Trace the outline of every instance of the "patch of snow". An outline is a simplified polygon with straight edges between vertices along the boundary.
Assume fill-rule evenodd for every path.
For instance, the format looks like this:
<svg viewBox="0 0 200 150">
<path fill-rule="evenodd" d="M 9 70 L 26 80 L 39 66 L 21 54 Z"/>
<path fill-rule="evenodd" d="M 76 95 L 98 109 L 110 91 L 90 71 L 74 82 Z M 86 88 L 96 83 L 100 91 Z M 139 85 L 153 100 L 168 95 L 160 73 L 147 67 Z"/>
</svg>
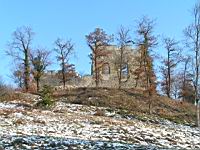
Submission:
<svg viewBox="0 0 200 150">
<path fill-rule="evenodd" d="M 150 122 L 144 122 L 134 119 L 124 119 L 114 111 L 107 111 L 107 108 L 99 107 L 98 109 L 105 111 L 105 116 L 94 116 L 97 110 L 97 107 L 80 105 L 74 104 L 67 104 L 62 102 L 58 102 L 53 110 L 54 111 L 46 110 L 39 110 L 35 109 L 31 110 L 26 110 L 26 113 L 18 112 L 14 112 L 6 117 L 0 115 L 0 132 L 0 141 L 6 139 L 10 142 L 15 139 L 8 139 L 2 137 L 12 135 L 12 137 L 17 136 L 31 135 L 34 139 L 27 139 L 31 142 L 37 141 L 37 137 L 40 139 L 47 140 L 42 137 L 52 137 L 55 139 L 54 141 L 49 139 L 47 142 L 55 145 L 59 145 L 57 140 L 54 138 L 67 138 L 68 140 L 64 142 L 60 145 L 66 145 L 71 143 L 76 144 L 89 145 L 89 150 L 98 147 L 107 147 L 111 148 L 130 147 L 129 143 L 136 144 L 147 147 L 151 144 L 151 147 L 168 148 L 188 148 L 192 149 L 196 148 L 200 148 L 200 130 L 197 128 L 192 128 L 187 126 L 179 125 L 172 123 L 168 121 L 163 121 L 159 124 L 155 124 Z M 0 103 L 0 108 L 14 109 L 17 107 L 9 104 L 4 104 Z M 21 118 L 24 120 L 19 124 L 14 124 L 13 122 Z M 92 143 L 95 143 L 96 147 L 92 147 Z M 115 141 L 115 143 L 110 143 L 110 141 Z M 71 139 L 80 139 L 78 140 L 69 140 Z"/>
<path fill-rule="evenodd" d="M 4 103 L 0 103 L 0 109 L 12 109 L 17 107 L 17 105 L 16 104 Z"/>
</svg>

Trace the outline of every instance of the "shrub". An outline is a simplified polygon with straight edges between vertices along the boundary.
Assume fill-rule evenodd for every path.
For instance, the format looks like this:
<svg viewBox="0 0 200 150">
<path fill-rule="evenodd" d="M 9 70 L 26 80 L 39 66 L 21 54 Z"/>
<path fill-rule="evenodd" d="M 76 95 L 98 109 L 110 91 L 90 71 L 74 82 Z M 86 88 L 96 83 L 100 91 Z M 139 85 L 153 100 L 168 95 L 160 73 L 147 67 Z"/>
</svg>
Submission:
<svg viewBox="0 0 200 150">
<path fill-rule="evenodd" d="M 18 96 L 14 91 L 12 87 L 5 84 L 1 81 L 0 80 L 0 101 L 10 101 L 14 100 L 18 98 Z M 0 79 L 1 80 L 1 77 Z"/>
<path fill-rule="evenodd" d="M 105 116 L 105 114 L 104 110 L 98 109 L 98 107 L 94 115 L 97 116 Z"/>
<path fill-rule="evenodd" d="M 52 92 L 53 90 L 51 86 L 45 85 L 44 85 L 42 89 L 42 91 L 40 91 L 41 101 L 40 101 L 35 105 L 38 107 L 46 108 L 50 108 L 54 103 L 52 96 Z"/>
<path fill-rule="evenodd" d="M 7 89 L 5 84 L 1 81 L 0 82 L 0 97 L 4 96 L 7 92 Z M 1 79 L 0 78 L 0 80 L 1 80 Z"/>
</svg>

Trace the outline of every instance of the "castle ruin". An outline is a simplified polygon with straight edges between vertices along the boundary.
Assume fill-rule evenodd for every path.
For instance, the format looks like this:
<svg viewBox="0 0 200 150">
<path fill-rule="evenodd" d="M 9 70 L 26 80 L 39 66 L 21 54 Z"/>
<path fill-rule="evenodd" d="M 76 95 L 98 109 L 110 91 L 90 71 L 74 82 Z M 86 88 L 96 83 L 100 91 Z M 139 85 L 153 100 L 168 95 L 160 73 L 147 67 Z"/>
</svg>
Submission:
<svg viewBox="0 0 200 150">
<path fill-rule="evenodd" d="M 109 52 L 108 56 L 99 58 L 103 63 L 103 64 L 100 69 L 100 74 L 101 78 L 100 80 L 99 87 L 102 87 L 117 88 L 119 83 L 118 82 L 118 69 L 116 65 L 119 58 L 120 48 L 116 46 L 112 45 L 110 45 L 105 47 L 105 51 Z M 127 46 L 125 49 L 123 57 L 122 72 L 122 88 L 130 88 L 135 87 L 136 82 L 136 78 L 134 74 L 133 73 L 134 69 L 137 67 L 137 63 L 135 60 L 135 58 L 137 54 L 137 50 L 132 48 L 131 46 Z M 91 66 L 91 75 L 86 75 L 82 77 L 80 76 L 76 77 L 76 79 L 72 79 L 66 83 L 68 84 L 66 85 L 72 85 L 75 87 L 95 87 L 94 72 L 94 63 L 92 63 Z M 52 86 L 62 86 L 61 82 L 56 76 L 56 72 L 52 70 L 46 72 L 45 76 L 43 78 L 42 84 L 48 84 Z"/>
</svg>

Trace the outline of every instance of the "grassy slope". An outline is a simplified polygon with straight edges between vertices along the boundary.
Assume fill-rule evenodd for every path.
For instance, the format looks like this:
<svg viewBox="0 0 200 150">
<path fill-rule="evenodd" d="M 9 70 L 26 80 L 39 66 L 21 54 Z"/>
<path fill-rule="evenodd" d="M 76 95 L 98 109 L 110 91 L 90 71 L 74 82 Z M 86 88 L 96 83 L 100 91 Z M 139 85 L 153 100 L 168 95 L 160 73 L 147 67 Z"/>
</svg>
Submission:
<svg viewBox="0 0 200 150">
<path fill-rule="evenodd" d="M 189 104 L 185 102 L 183 102 L 172 100 L 166 97 L 161 96 L 157 96 L 153 98 L 152 111 L 152 116 L 148 115 L 148 97 L 145 97 L 143 92 L 139 90 L 131 89 L 123 89 L 123 90 L 104 88 L 77 88 L 79 89 L 75 89 L 68 91 L 63 91 L 57 92 L 53 95 L 57 98 L 65 97 L 65 102 L 80 104 L 97 106 L 108 107 L 111 109 L 117 109 L 119 114 L 131 115 L 136 116 L 139 118 L 143 119 L 151 117 L 159 117 L 167 119 L 173 121 L 177 123 L 190 123 L 194 124 L 195 118 L 195 107 L 191 104 Z"/>
</svg>

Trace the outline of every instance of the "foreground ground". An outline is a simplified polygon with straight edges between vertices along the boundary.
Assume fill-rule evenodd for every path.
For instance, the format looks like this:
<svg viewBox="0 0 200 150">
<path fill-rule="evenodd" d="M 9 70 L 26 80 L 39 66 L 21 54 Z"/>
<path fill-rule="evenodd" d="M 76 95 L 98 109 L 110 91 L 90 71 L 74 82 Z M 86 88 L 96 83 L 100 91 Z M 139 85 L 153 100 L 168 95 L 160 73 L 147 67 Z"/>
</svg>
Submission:
<svg viewBox="0 0 200 150">
<path fill-rule="evenodd" d="M 20 101 L 16 100 L 11 102 L 0 102 L 0 144 L 2 149 L 59 149 L 135 149 L 167 149 L 171 148 L 178 149 L 195 149 L 200 148 L 200 129 L 171 122 L 168 120 L 158 117 L 151 118 L 139 117 L 132 115 L 124 115 L 117 109 L 112 109 L 109 107 L 90 106 L 79 104 L 71 104 L 67 102 L 66 98 L 59 98 L 51 109 L 52 110 L 45 110 L 37 109 L 32 107 L 37 100 L 37 96 L 32 97 L 32 101 Z"/>
</svg>

